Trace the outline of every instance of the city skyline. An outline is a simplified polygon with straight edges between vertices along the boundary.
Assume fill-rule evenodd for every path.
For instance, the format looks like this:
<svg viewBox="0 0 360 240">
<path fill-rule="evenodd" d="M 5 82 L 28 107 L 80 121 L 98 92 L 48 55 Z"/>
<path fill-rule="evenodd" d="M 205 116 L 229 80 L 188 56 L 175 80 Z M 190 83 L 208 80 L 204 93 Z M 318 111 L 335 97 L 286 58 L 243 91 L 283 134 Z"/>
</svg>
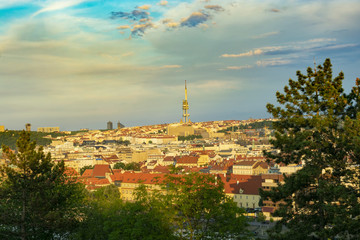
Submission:
<svg viewBox="0 0 360 240">
<path fill-rule="evenodd" d="M 68 0 L 50 1 L 16 0 L 12 1 L 0 0 L 0 99 L 1 113 L 0 124 L 9 129 L 23 129 L 26 123 L 31 123 L 32 128 L 58 126 L 63 130 L 77 130 L 81 128 L 106 129 L 106 121 L 121 122 L 126 126 L 147 125 L 178 122 L 182 115 L 182 101 L 184 97 L 184 81 L 187 80 L 189 111 L 193 122 L 220 120 L 258 118 L 269 118 L 265 106 L 267 102 L 275 103 L 275 93 L 282 90 L 289 78 L 296 78 L 296 70 L 306 72 L 306 67 L 322 64 L 326 58 L 331 58 L 335 76 L 341 71 L 345 72 L 344 88 L 348 91 L 354 84 L 356 77 L 360 77 L 359 63 L 360 40 L 360 2 L 354 0 L 310 1 L 275 1 L 210 0 L 126 1 Z"/>
</svg>

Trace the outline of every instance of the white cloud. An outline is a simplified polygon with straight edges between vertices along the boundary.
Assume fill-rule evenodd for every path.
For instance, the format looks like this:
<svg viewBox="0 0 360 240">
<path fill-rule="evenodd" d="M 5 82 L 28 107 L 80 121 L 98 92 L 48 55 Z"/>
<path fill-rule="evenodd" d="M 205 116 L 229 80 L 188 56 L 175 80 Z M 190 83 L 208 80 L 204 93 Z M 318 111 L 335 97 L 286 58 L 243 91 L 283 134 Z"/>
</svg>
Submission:
<svg viewBox="0 0 360 240">
<path fill-rule="evenodd" d="M 159 68 L 160 69 L 167 69 L 176 68 L 180 68 L 183 66 L 179 65 L 164 65 Z"/>
<path fill-rule="evenodd" d="M 263 50 L 259 49 L 254 49 L 256 50 L 251 50 L 248 52 L 237 54 L 225 54 L 221 55 L 221 57 L 228 58 L 232 58 L 245 57 L 249 56 L 260 55 L 264 53 Z"/>
<path fill-rule="evenodd" d="M 292 61 L 288 59 L 276 58 L 271 58 L 273 59 L 269 59 L 261 60 L 256 62 L 257 65 L 263 67 L 272 66 L 283 65 L 290 64 Z"/>
<path fill-rule="evenodd" d="M 159 5 L 164 6 L 165 6 L 169 3 L 167 2 L 169 1 L 163 0 L 159 2 Z"/>
<path fill-rule="evenodd" d="M 143 10 L 149 10 L 151 7 L 152 6 L 147 4 L 145 5 L 139 6 L 136 8 Z"/>
<path fill-rule="evenodd" d="M 254 39 L 258 39 L 267 38 L 267 37 L 279 34 L 279 31 L 275 31 L 273 32 L 269 32 L 258 35 L 251 37 Z"/>
<path fill-rule="evenodd" d="M 40 14 L 41 13 L 52 11 L 55 11 L 70 7 L 75 6 L 79 4 L 90 0 L 61 0 L 59 1 L 53 1 L 48 4 L 47 4 L 41 9 L 33 14 L 32 17 L 34 17 Z"/>
<path fill-rule="evenodd" d="M 249 69 L 254 67 L 250 65 L 244 65 L 242 66 L 229 66 L 224 69 L 220 69 L 223 70 L 236 70 Z"/>
</svg>

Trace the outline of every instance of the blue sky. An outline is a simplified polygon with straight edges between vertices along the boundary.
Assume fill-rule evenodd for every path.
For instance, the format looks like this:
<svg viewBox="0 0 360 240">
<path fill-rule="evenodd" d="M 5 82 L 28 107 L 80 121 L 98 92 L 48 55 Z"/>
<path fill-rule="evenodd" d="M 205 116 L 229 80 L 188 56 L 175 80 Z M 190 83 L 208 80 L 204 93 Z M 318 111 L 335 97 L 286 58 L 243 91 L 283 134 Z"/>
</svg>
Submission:
<svg viewBox="0 0 360 240">
<path fill-rule="evenodd" d="M 349 90 L 360 73 L 360 2 L 356 0 L 292 1 L 269 0 L 265 1 L 221 0 L 169 1 L 53 0 L 0 0 L 0 124 L 9 129 L 23 129 L 26 122 L 32 123 L 33 128 L 48 126 L 60 126 L 61 130 L 76 130 L 81 128 L 104 129 L 107 121 L 120 122 L 128 126 L 178 122 L 181 117 L 181 106 L 184 95 L 184 80 L 188 81 L 188 93 L 190 120 L 195 121 L 259 118 L 270 117 L 265 108 L 267 102 L 275 103 L 275 91 L 283 89 L 289 78 L 294 78 L 297 70 L 305 72 L 307 67 L 323 63 L 326 57 L 332 60 L 334 73 L 345 72 L 344 89 Z"/>
</svg>

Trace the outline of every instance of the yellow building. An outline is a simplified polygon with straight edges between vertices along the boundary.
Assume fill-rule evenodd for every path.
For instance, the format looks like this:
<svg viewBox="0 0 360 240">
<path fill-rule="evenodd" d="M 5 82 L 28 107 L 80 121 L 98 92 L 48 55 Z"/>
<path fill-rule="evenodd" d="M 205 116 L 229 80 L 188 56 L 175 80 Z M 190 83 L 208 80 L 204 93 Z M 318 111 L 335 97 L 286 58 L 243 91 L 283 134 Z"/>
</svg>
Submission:
<svg viewBox="0 0 360 240">
<path fill-rule="evenodd" d="M 184 124 L 169 124 L 168 127 L 167 131 L 168 135 L 181 136 L 185 136 L 194 135 L 195 133 L 195 129 L 193 126 Z"/>
<path fill-rule="evenodd" d="M 268 165 L 266 162 L 260 161 L 248 160 L 244 160 L 246 161 L 241 161 L 233 165 L 233 174 L 242 175 L 259 175 L 264 174 L 268 172 Z"/>
<path fill-rule="evenodd" d="M 5 128 L 2 124 L 0 127 L 0 132 L 4 132 L 5 130 Z"/>
<path fill-rule="evenodd" d="M 225 191 L 226 195 L 233 199 L 236 203 L 238 207 L 247 208 L 259 208 L 259 203 L 260 199 L 259 190 L 261 188 L 262 180 L 261 176 L 234 176 L 233 174 L 231 180 L 227 182 L 223 179 Z"/>
<path fill-rule="evenodd" d="M 203 166 L 207 165 L 210 161 L 210 159 L 208 155 L 206 154 L 200 154 L 198 160 L 197 164 L 199 165 L 197 166 Z"/>
</svg>

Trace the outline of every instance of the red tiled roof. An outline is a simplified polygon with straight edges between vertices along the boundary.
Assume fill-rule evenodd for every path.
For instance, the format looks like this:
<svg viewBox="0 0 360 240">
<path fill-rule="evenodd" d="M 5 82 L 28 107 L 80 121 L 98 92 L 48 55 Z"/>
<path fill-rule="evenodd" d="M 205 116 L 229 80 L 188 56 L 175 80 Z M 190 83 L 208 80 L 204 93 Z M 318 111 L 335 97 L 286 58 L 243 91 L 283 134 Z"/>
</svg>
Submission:
<svg viewBox="0 0 360 240">
<path fill-rule="evenodd" d="M 92 175 L 93 173 L 93 169 L 87 169 L 83 172 L 82 177 L 90 177 L 94 175 Z"/>
<path fill-rule="evenodd" d="M 264 169 L 268 169 L 269 166 L 270 165 L 265 162 L 257 162 L 254 167 L 255 168 L 259 167 L 259 166 Z"/>
<path fill-rule="evenodd" d="M 171 156 L 166 156 L 163 160 L 163 161 L 167 161 L 172 162 L 174 161 L 175 157 Z"/>
<path fill-rule="evenodd" d="M 262 207 L 262 212 L 267 212 L 274 213 L 275 209 L 274 207 Z"/>
<path fill-rule="evenodd" d="M 182 156 L 184 157 L 179 157 L 181 158 L 177 159 L 177 164 L 197 164 L 198 160 L 199 157 L 191 156 Z"/>
<path fill-rule="evenodd" d="M 93 173 L 92 176 L 95 177 L 105 177 L 106 172 L 107 173 L 111 173 L 110 165 L 100 164 L 96 164 L 98 165 L 95 165 L 93 169 Z"/>
<path fill-rule="evenodd" d="M 225 182 L 224 186 L 226 194 L 227 193 L 239 194 L 240 189 L 244 190 L 243 191 L 242 194 L 255 195 L 259 195 L 259 190 L 261 187 L 261 185 L 262 181 L 261 176 L 252 176 L 251 178 L 246 180 L 247 181 L 236 181 L 232 180 L 228 182 Z"/>
<path fill-rule="evenodd" d="M 165 175 L 163 174 L 142 173 L 129 172 L 125 172 L 123 173 L 118 174 L 120 173 L 115 174 L 118 176 L 114 177 L 115 181 L 119 181 L 125 183 L 134 183 L 153 184 L 158 184 L 162 182 L 163 182 Z"/>
<path fill-rule="evenodd" d="M 234 165 L 243 166 L 252 166 L 258 161 L 250 161 L 244 160 L 246 161 L 241 161 L 234 164 Z"/>
<path fill-rule="evenodd" d="M 167 166 L 156 166 L 153 170 L 153 172 L 164 173 L 170 173 L 169 167 Z"/>
</svg>

